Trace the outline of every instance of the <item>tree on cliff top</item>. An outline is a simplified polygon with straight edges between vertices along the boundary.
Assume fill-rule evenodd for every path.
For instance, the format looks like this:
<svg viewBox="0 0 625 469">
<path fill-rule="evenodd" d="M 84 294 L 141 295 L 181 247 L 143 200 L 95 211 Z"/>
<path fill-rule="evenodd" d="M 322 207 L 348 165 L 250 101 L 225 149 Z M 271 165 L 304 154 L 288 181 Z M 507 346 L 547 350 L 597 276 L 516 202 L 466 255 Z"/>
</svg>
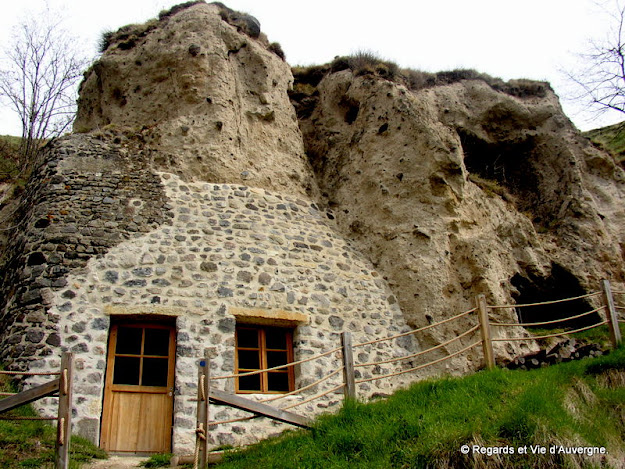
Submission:
<svg viewBox="0 0 625 469">
<path fill-rule="evenodd" d="M 76 86 L 87 63 L 86 59 L 78 52 L 76 39 L 70 36 L 61 26 L 60 20 L 47 12 L 37 18 L 33 17 L 24 21 L 15 28 L 12 41 L 8 44 L 3 54 L 0 71 L 0 96 L 6 99 L 21 120 L 22 138 L 18 164 L 20 171 L 25 170 L 33 161 L 42 144 L 48 139 L 61 135 L 70 125 L 73 120 L 76 109 Z"/>
<path fill-rule="evenodd" d="M 614 11 L 604 10 L 610 19 L 610 26 L 607 30 L 607 36 L 601 40 L 591 40 L 587 51 L 578 55 L 583 65 L 579 69 L 565 73 L 578 90 L 576 98 L 586 103 L 600 113 L 614 110 L 625 114 L 625 4 L 622 5 L 620 1 L 616 1 Z"/>
</svg>

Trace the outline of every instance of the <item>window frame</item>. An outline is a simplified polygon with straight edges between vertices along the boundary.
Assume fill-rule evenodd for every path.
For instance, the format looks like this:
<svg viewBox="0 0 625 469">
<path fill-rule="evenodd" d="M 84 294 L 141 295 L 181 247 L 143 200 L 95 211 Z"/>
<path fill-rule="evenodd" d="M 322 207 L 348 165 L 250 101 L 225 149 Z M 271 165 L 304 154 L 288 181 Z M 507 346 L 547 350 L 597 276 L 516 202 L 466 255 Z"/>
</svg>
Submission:
<svg viewBox="0 0 625 469">
<path fill-rule="evenodd" d="M 268 326 L 253 324 L 242 323 L 235 326 L 235 373 L 244 373 L 268 368 L 267 364 L 268 362 L 267 352 L 277 351 L 282 352 L 286 351 L 287 357 L 287 363 L 292 363 L 294 360 L 293 338 L 294 328 L 275 326 Z M 239 384 L 239 378 L 235 378 L 235 392 L 238 394 L 284 394 L 295 390 L 295 379 L 294 366 L 290 366 L 271 372 L 265 372 L 259 373 L 260 379 L 260 389 L 251 390 L 249 389 L 240 389 Z M 239 368 L 239 350 L 253 351 L 258 350 L 259 356 L 259 368 Z M 282 349 L 271 349 L 267 348 L 267 334 L 276 329 L 285 332 L 286 340 L 286 350 Z M 279 391 L 269 389 L 269 373 L 279 373 L 287 374 L 288 378 L 288 390 Z M 256 331 L 258 335 L 258 347 L 239 347 L 239 331 L 243 329 Z"/>
<path fill-rule="evenodd" d="M 159 392 L 163 390 L 173 390 L 173 386 L 175 370 L 176 331 L 174 326 L 142 322 L 136 323 L 120 323 L 112 324 L 109 335 L 109 340 L 107 356 L 107 384 L 112 391 L 131 392 Z M 143 367 L 145 358 L 167 359 L 167 383 L 163 386 L 143 385 Z M 138 376 L 139 384 L 117 384 L 114 382 L 115 374 L 115 367 L 121 364 L 116 362 L 118 357 L 139 358 L 139 369 Z M 168 349 L 168 355 L 153 355 L 144 353 L 146 329 L 169 330 Z M 142 329 L 141 338 L 140 353 L 117 353 L 117 347 L 120 328 Z"/>
</svg>

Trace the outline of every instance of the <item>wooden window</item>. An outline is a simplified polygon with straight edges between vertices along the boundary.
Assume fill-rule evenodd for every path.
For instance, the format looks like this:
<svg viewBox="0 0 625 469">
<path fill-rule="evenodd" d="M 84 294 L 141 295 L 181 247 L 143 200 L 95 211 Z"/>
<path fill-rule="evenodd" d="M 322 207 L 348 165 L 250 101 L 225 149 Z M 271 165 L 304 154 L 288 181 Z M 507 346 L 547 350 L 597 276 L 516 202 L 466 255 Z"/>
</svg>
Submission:
<svg viewBox="0 0 625 469">
<path fill-rule="evenodd" d="M 269 368 L 293 362 L 293 352 L 292 329 L 277 327 L 254 326 L 245 324 L 236 326 L 236 355 L 235 366 L 237 374 Z M 236 383 L 236 393 L 285 393 L 294 390 L 294 372 L 293 367 L 290 367 L 237 378 Z"/>
<path fill-rule="evenodd" d="M 112 385 L 133 386 L 166 387 L 171 380 L 169 374 L 174 371 L 170 368 L 171 343 L 172 330 L 166 327 L 137 325 L 114 326 L 111 344 L 113 350 L 109 357 L 110 365 L 113 370 Z"/>
</svg>

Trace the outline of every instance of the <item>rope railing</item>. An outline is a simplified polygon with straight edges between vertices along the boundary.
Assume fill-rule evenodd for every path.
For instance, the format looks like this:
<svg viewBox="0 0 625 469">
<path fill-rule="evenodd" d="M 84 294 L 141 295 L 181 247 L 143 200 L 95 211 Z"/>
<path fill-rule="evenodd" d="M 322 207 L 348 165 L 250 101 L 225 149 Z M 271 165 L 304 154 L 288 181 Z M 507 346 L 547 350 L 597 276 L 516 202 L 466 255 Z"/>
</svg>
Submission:
<svg viewBox="0 0 625 469">
<path fill-rule="evenodd" d="M 302 405 L 306 403 L 320 398 L 337 391 L 340 389 L 344 388 L 345 384 L 340 384 L 340 385 L 316 395 L 308 398 L 304 400 L 290 405 L 282 408 L 282 410 L 286 410 Z"/>
<path fill-rule="evenodd" d="M 312 388 L 326 381 L 332 377 L 342 372 L 344 367 L 341 367 L 318 380 L 303 387 L 293 391 L 268 398 L 259 400 L 256 402 L 268 402 L 280 399 L 289 396 L 293 396 Z"/>
<path fill-rule="evenodd" d="M 556 304 L 575 300 L 584 299 L 599 295 L 603 292 L 595 292 L 587 294 L 569 298 L 532 303 L 523 304 L 507 305 L 489 305 L 488 307 L 491 309 L 519 308 L 547 305 Z"/>
<path fill-rule="evenodd" d="M 424 354 L 441 348 L 470 334 L 479 330 L 480 325 L 477 325 L 463 333 L 453 338 L 438 345 L 422 351 L 412 354 L 400 357 L 396 357 L 391 359 L 374 362 L 363 363 L 354 365 L 354 368 L 384 364 L 390 363 L 394 362 L 413 358 Z"/>
<path fill-rule="evenodd" d="M 259 400 L 255 402 L 264 403 L 300 393 L 313 387 L 330 378 L 338 373 L 344 370 L 341 367 L 323 378 L 302 388 L 295 391 L 270 398 Z M 345 384 L 341 384 L 330 389 L 313 396 L 307 398 L 303 400 L 284 407 L 279 408 L 283 410 L 287 410 L 318 399 L 343 388 Z M 209 426 L 215 426 L 223 424 L 233 423 L 260 418 L 261 416 L 257 415 L 248 416 L 225 420 L 209 422 Z"/>
<path fill-rule="evenodd" d="M 616 311 L 625 311 L 625 306 L 615 306 L 612 294 L 625 294 L 625 290 L 611 292 L 609 282 L 603 281 L 603 290 L 569 298 L 522 304 L 500 305 L 487 305 L 485 295 L 479 295 L 476 299 L 476 307 L 442 320 L 416 329 L 382 338 L 370 340 L 352 345 L 351 334 L 344 331 L 341 336 L 341 346 L 297 361 L 264 369 L 211 377 L 208 381 L 251 376 L 276 370 L 286 369 L 339 352 L 333 363 L 342 355 L 342 365 L 323 376 L 298 389 L 254 400 L 254 404 L 230 404 L 246 412 L 251 412 L 253 415 L 208 422 L 207 427 L 252 420 L 263 416 L 291 423 L 297 420 L 281 420 L 283 415 L 298 415 L 290 413 L 289 409 L 293 409 L 342 390 L 345 399 L 356 398 L 356 385 L 388 379 L 437 365 L 472 350 L 481 345 L 483 348 L 484 358 L 487 368 L 493 368 L 496 364 L 492 342 L 532 341 L 574 334 L 609 324 L 612 343 L 617 345 L 620 341 L 620 333 L 614 331 L 614 326 L 625 321 L 617 317 Z M 391 356 L 393 349 L 392 344 L 385 346 L 383 353 L 388 358 L 362 363 L 354 363 L 354 349 L 390 341 L 422 332 L 474 314 L 479 323 L 463 332 L 428 349 L 400 356 Z M 562 318 L 545 321 L 527 323 L 490 321 L 490 312 L 499 309 L 509 309 L 560 304 L 573 301 L 594 298 L 603 294 L 601 305 L 589 311 Z M 523 337 L 492 337 L 490 327 L 529 327 L 552 326 L 589 316 L 598 313 L 608 318 L 593 325 L 538 336 L 530 335 Z M 414 366 L 414 362 L 405 362 L 454 344 L 460 348 L 454 352 L 445 351 L 445 356 Z M 372 367 L 389 364 L 395 365 L 381 369 L 375 369 L 372 373 L 385 373 L 375 375 L 368 373 L 362 375 L 355 371 L 356 368 Z M 268 403 L 273 403 L 277 415 L 266 409 Z M 482 340 L 467 338 L 479 331 Z M 343 374 L 343 382 L 337 385 L 337 375 Z M 473 340 L 470 344 L 463 346 L 461 339 Z M 306 396 L 316 386 L 317 394 Z M 279 401 L 289 397 L 296 398 Z M 375 353 L 375 349 L 369 351 Z"/>
<path fill-rule="evenodd" d="M 496 338 L 490 339 L 495 342 L 511 341 L 536 340 L 563 336 L 572 334 L 595 328 L 604 325 L 608 323 L 608 320 L 603 320 L 605 321 L 588 326 L 573 330 L 566 331 L 547 335 L 537 336 L 521 337 L 517 337 L 509 338 L 511 337 L 500 338 Z"/>
<path fill-rule="evenodd" d="M 336 352 L 341 350 L 341 347 L 337 347 L 335 348 L 320 354 L 309 357 L 308 358 L 269 368 L 261 369 L 249 372 L 240 373 L 236 373 L 225 375 L 216 376 L 209 378 L 212 380 L 218 380 L 223 379 L 243 377 L 255 375 L 284 368 L 288 368 L 329 355 Z"/>
<path fill-rule="evenodd" d="M 436 323 L 430 324 L 417 329 L 384 338 L 374 340 L 353 345 L 354 348 L 369 345 L 402 337 L 420 332 L 455 320 L 468 315 L 476 311 L 476 308 L 474 308 L 469 310 L 444 320 L 440 321 Z"/>
<path fill-rule="evenodd" d="M 342 350 L 342 347 L 337 347 L 322 353 L 311 356 L 301 360 L 278 366 L 254 371 L 253 372 L 237 373 L 212 377 L 208 380 L 216 380 L 256 375 L 265 372 L 292 367 L 304 363 L 327 356 Z M 340 367 L 335 370 L 301 388 L 285 393 L 281 393 L 267 398 L 255 400 L 255 402 L 262 403 L 268 403 L 291 396 L 297 397 L 303 393 L 331 379 L 343 371 L 345 367 Z M 299 402 L 297 402 L 283 408 L 279 407 L 277 409 L 287 410 L 292 408 L 323 397 L 344 387 L 343 383 L 328 390 L 307 398 Z M 208 422 L 207 427 L 214 427 L 221 425 L 252 420 L 263 416 L 255 414 L 248 416 Z"/>
<path fill-rule="evenodd" d="M 602 306 L 587 312 L 572 316 L 550 321 L 527 323 L 506 323 L 490 322 L 490 325 L 495 326 L 507 326 L 514 327 L 519 326 L 523 327 L 538 326 L 554 324 L 563 322 L 583 317 L 597 312 L 607 307 L 603 304 Z"/>
<path fill-rule="evenodd" d="M 34 372 L 26 371 L 28 372 L 22 371 L 10 371 L 0 370 L 0 375 L 10 375 L 14 376 L 18 375 L 27 376 L 59 376 L 61 372 Z"/>
<path fill-rule="evenodd" d="M 400 375 L 403 374 L 421 369 L 436 364 L 454 357 L 459 355 L 473 348 L 482 342 L 478 341 L 466 347 L 465 347 L 458 351 L 446 356 L 428 363 L 415 367 L 397 372 L 384 375 L 376 376 L 369 378 L 360 379 L 355 381 L 356 384 L 360 384 L 368 382 Z"/>
<path fill-rule="evenodd" d="M 240 422 L 259 418 L 262 416 L 256 415 L 251 415 L 253 416 L 249 416 L 231 419 L 218 421 L 210 421 L 208 424 L 209 427 L 225 424 Z"/>
</svg>

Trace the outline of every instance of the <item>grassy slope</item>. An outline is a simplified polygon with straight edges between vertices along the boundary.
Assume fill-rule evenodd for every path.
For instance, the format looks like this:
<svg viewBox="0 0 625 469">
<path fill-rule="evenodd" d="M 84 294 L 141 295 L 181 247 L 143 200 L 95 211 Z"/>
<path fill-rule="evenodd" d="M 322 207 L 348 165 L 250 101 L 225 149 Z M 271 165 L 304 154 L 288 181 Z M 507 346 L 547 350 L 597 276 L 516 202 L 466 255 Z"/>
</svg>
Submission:
<svg viewBox="0 0 625 469">
<path fill-rule="evenodd" d="M 17 173 L 15 161 L 16 155 L 21 139 L 22 138 L 4 135 L 6 136 L 0 136 L 0 182 L 12 179 Z"/>
<path fill-rule="evenodd" d="M 481 455 L 463 456 L 459 450 L 461 445 L 506 446 L 542 445 L 548 448 L 550 444 L 605 446 L 616 461 L 625 460 L 625 348 L 606 356 L 567 363 L 528 372 L 497 369 L 460 378 L 447 378 L 419 382 L 407 390 L 398 392 L 386 400 L 368 404 L 348 403 L 338 415 L 321 418 L 312 431 L 291 432 L 273 440 L 268 440 L 245 451 L 228 453 L 223 468 L 349 468 L 486 467 L 591 467 L 592 459 L 583 456 L 571 459 L 561 455 L 503 455 L 496 457 Z"/>
<path fill-rule="evenodd" d="M 0 421 L 0 468 L 5 469 L 41 468 L 54 468 L 56 429 L 49 424 L 41 421 Z M 73 436 L 70 445 L 70 468 L 79 468 L 81 463 L 89 461 L 95 458 L 106 458 L 107 454 L 85 439 Z M 2 414 L 3 417 L 11 416 L 31 417 L 36 415 L 30 406 L 23 406 L 12 411 Z M 0 391 L 14 392 L 11 385 L 5 376 L 0 376 Z"/>
<path fill-rule="evenodd" d="M 622 164 L 625 159 L 625 122 L 621 122 L 621 123 L 585 132 L 583 134 L 599 147 L 603 148 L 613 154 L 617 161 Z"/>
</svg>

